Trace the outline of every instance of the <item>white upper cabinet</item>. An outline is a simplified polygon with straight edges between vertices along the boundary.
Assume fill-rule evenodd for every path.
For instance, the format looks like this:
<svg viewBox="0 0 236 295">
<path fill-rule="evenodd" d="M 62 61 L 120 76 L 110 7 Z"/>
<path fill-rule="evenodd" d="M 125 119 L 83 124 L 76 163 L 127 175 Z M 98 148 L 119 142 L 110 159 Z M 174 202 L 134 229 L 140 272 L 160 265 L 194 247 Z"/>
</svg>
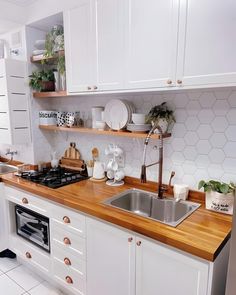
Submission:
<svg viewBox="0 0 236 295">
<path fill-rule="evenodd" d="M 66 64 L 67 84 L 68 92 L 72 93 L 88 91 L 90 86 L 92 83 L 92 61 L 91 57 L 92 53 L 92 41 L 91 36 L 92 30 L 91 7 L 90 1 L 86 0 L 79 0 L 76 8 L 72 8 L 64 13 L 65 46 L 66 58 Z"/>
<path fill-rule="evenodd" d="M 126 61 L 127 67 L 126 75 L 127 88 L 135 89 L 138 88 L 154 88 L 172 86 L 175 78 L 177 45 L 178 23 L 178 0 L 151 0 L 147 1 L 143 0 L 126 0 L 127 6 L 126 10 L 128 14 L 126 20 L 126 31 L 127 57 Z"/>
<path fill-rule="evenodd" d="M 178 63 L 177 79 L 184 86 L 207 85 L 212 86 L 221 84 L 225 86 L 236 82 L 236 34 L 234 33 L 236 29 L 236 19 L 235 15 L 236 7 L 236 0 L 181 0 L 179 36 Z"/>
</svg>

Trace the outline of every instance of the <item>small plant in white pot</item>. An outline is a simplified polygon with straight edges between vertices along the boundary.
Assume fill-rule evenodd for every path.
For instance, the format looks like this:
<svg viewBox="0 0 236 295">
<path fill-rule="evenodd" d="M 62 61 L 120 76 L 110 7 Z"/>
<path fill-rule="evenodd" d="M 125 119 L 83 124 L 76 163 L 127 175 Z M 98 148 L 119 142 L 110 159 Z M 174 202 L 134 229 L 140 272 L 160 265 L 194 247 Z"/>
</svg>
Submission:
<svg viewBox="0 0 236 295">
<path fill-rule="evenodd" d="M 173 110 L 170 110 L 167 105 L 166 102 L 163 102 L 162 104 L 155 106 L 150 110 L 147 116 L 146 123 L 151 123 L 152 125 L 157 124 L 161 127 L 163 133 L 166 133 L 171 125 L 175 122 L 175 118 L 173 112 Z"/>
<path fill-rule="evenodd" d="M 236 188 L 235 184 L 231 182 L 228 184 L 226 183 L 213 180 L 206 182 L 202 179 L 199 183 L 198 188 L 199 189 L 203 188 L 205 193 L 206 193 L 206 208 L 215 211 L 223 213 L 232 215 L 233 213 L 234 196 L 235 188 Z"/>
</svg>

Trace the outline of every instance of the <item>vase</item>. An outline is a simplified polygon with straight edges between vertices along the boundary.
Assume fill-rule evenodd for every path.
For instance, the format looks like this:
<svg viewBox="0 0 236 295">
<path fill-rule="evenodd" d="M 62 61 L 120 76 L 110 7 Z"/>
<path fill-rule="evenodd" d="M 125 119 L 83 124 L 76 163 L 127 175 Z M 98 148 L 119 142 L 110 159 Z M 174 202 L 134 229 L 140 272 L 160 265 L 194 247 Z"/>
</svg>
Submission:
<svg viewBox="0 0 236 295">
<path fill-rule="evenodd" d="M 234 194 L 232 193 L 225 194 L 216 192 L 217 191 L 212 191 L 210 192 L 206 192 L 206 199 L 205 203 L 206 205 L 206 209 L 207 209 L 221 213 L 223 213 L 231 215 L 233 214 L 234 196 Z"/>
</svg>

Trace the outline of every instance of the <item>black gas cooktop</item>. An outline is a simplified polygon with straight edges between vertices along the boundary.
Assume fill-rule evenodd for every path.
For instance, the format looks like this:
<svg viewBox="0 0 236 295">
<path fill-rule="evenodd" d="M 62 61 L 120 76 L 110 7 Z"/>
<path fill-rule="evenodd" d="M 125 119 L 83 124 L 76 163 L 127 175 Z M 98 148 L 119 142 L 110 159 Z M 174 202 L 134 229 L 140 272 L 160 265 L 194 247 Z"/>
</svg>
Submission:
<svg viewBox="0 0 236 295">
<path fill-rule="evenodd" d="M 59 167 L 58 168 L 52 169 L 44 169 L 40 172 L 36 171 L 30 171 L 22 172 L 21 177 L 30 181 L 49 187 L 54 189 L 57 188 L 84 180 L 88 179 L 87 172 L 87 170 L 81 171 L 70 170 L 65 168 Z"/>
</svg>

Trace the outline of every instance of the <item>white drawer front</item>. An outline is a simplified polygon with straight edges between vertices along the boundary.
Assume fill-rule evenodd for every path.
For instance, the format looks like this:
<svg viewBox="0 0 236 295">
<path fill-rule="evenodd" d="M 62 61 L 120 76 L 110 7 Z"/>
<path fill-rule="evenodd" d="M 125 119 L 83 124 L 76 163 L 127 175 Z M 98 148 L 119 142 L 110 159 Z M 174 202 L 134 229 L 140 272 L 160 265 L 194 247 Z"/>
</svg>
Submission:
<svg viewBox="0 0 236 295">
<path fill-rule="evenodd" d="M 25 78 L 11 77 L 11 76 L 7 78 L 8 80 L 8 92 L 14 94 L 26 94 L 26 89 L 27 84 Z"/>
<path fill-rule="evenodd" d="M 27 110 L 28 108 L 28 98 L 26 94 L 10 94 L 8 95 L 11 107 L 11 110 Z"/>
<path fill-rule="evenodd" d="M 8 112 L 1 112 L 0 110 L 0 128 L 7 129 L 11 128 L 10 127 L 9 114 Z"/>
<path fill-rule="evenodd" d="M 11 112 L 12 118 L 12 127 L 15 128 L 23 128 L 29 127 L 29 120 L 28 111 L 24 110 L 26 111 L 13 111 Z"/>
<path fill-rule="evenodd" d="M 8 112 L 8 97 L 5 95 L 1 95 L 0 93 L 0 111 L 6 112 L 7 110 Z"/>
<path fill-rule="evenodd" d="M 72 254 L 71 253 L 70 251 L 65 251 L 63 250 L 59 247 L 55 245 L 55 242 L 52 246 L 52 255 L 53 259 L 59 262 L 63 265 L 65 269 L 71 269 L 78 272 L 82 278 L 86 279 L 86 262 L 79 257 Z"/>
<path fill-rule="evenodd" d="M 54 222 L 52 220 L 51 225 L 51 241 L 53 245 L 53 247 L 59 247 L 60 249 L 69 253 L 69 252 L 73 255 L 80 258 L 85 260 L 86 258 L 86 246 L 85 239 L 80 237 L 77 235 L 68 231 L 65 229 L 61 229 L 60 227 L 56 226 Z M 65 243 L 67 242 L 69 238 L 69 243 Z"/>
<path fill-rule="evenodd" d="M 43 251 L 31 245 L 29 242 L 25 242 L 25 241 L 18 237 L 11 237 L 10 242 L 10 246 L 12 251 L 16 253 L 21 258 L 25 261 L 37 267 L 42 271 L 46 273 L 50 273 L 51 269 L 51 264 L 50 255 Z"/>
<path fill-rule="evenodd" d="M 12 131 L 13 143 L 22 144 L 26 144 L 30 142 L 31 142 L 31 137 L 30 128 L 26 127 L 27 128 L 14 128 Z"/>
<path fill-rule="evenodd" d="M 9 129 L 1 129 L 1 126 L 0 129 L 0 143 L 7 144 L 12 144 L 12 142 L 11 133 Z"/>
<path fill-rule="evenodd" d="M 86 230 L 85 221 L 85 216 L 73 211 L 65 208 L 63 207 L 58 207 L 54 209 L 52 213 L 53 221 L 54 222 L 56 226 L 60 226 L 63 229 L 71 232 L 82 237 L 86 237 L 85 228 Z"/>
<path fill-rule="evenodd" d="M 7 95 L 7 88 L 6 81 L 5 77 L 0 75 L 0 95 Z"/>
<path fill-rule="evenodd" d="M 46 216 L 49 217 L 50 207 L 47 202 L 46 202 L 38 197 L 36 197 L 27 193 L 27 192 L 22 191 L 6 186 L 5 188 L 5 192 L 7 199 L 13 202 L 22 206 L 38 213 Z"/>
<path fill-rule="evenodd" d="M 62 285 L 72 292 L 76 294 L 86 294 L 86 281 L 77 273 L 79 272 L 74 271 L 71 269 L 66 269 L 62 263 L 56 260 L 54 260 L 53 265 L 53 271 L 54 279 L 60 283 Z M 71 283 L 68 283 L 67 280 L 68 276 L 71 280 Z"/>
</svg>

